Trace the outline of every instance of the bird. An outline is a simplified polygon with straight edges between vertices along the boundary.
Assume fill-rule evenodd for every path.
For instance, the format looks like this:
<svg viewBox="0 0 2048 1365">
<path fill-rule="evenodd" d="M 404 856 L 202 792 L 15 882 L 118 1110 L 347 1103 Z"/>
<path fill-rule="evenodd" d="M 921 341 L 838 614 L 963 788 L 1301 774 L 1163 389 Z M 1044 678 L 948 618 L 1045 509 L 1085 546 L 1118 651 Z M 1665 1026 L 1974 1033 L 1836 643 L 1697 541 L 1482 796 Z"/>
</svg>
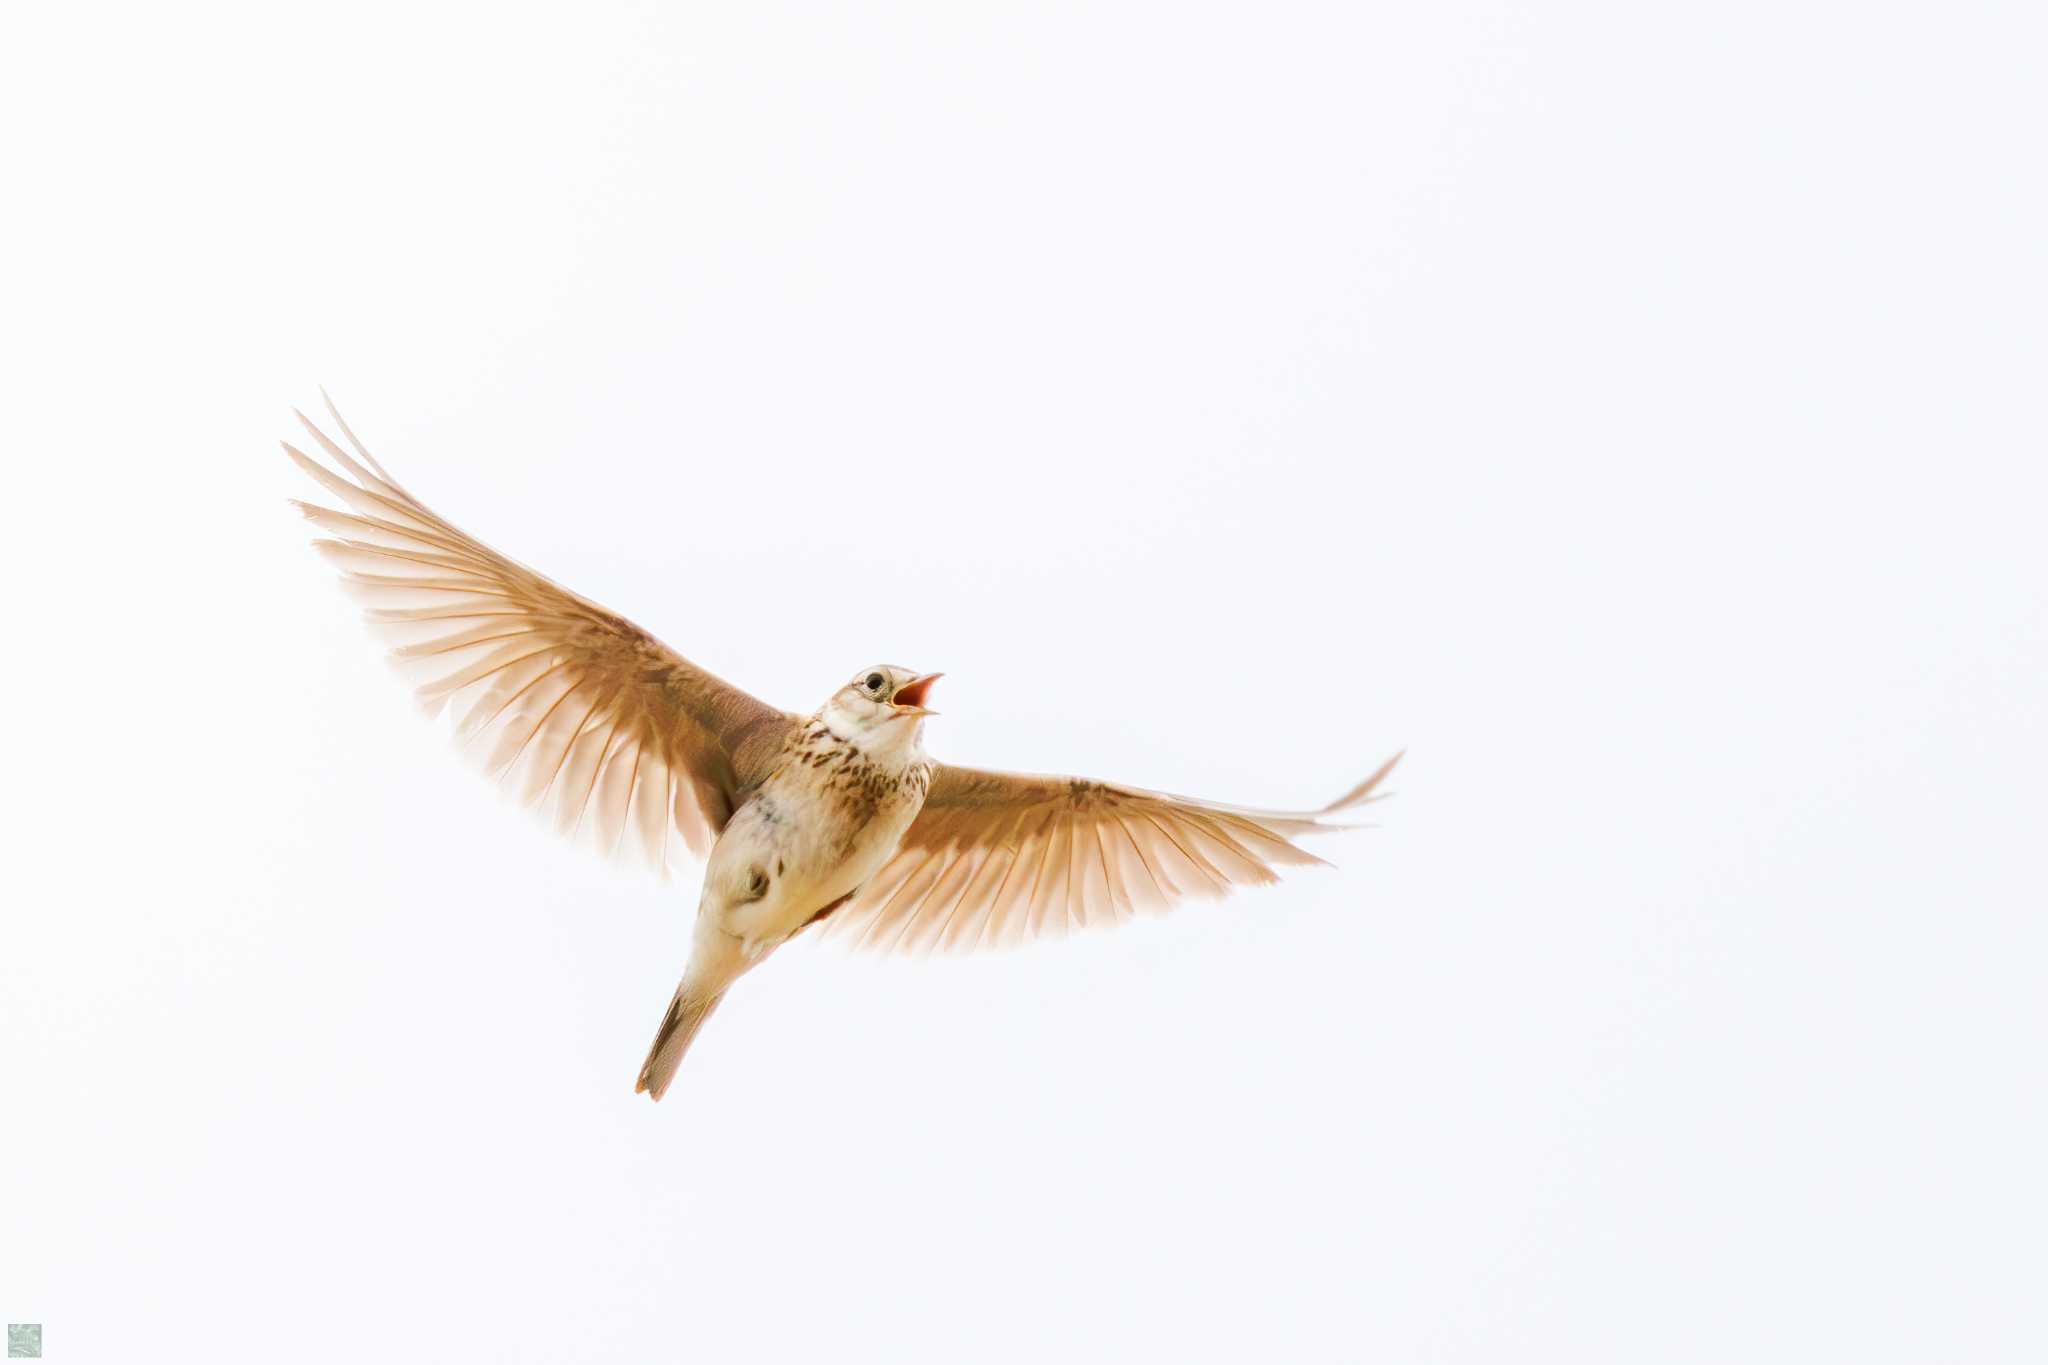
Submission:
<svg viewBox="0 0 2048 1365">
<path fill-rule="evenodd" d="M 323 391 L 327 413 L 346 448 L 300 410 L 293 411 L 322 459 L 284 440 L 285 455 L 340 505 L 291 500 L 318 533 L 314 540 L 430 716 L 452 717 L 455 740 L 486 772 L 565 833 L 610 854 L 636 855 L 666 875 L 688 854 L 704 863 L 689 958 L 640 1069 L 634 1091 L 661 1100 L 698 1032 L 738 979 L 806 931 L 869 950 L 918 954 L 998 948 L 1161 912 L 1176 902 L 1277 881 L 1276 867 L 1324 863 L 1294 840 L 1355 825 L 1335 819 L 1378 799 L 1399 752 L 1335 801 L 1314 810 L 1278 811 L 1179 796 L 1115 782 L 980 769 L 932 760 L 922 744 L 936 674 L 884 663 L 861 668 L 807 716 L 781 711 L 698 666 L 634 623 L 489 547 L 425 506 L 370 454 Z"/>
</svg>

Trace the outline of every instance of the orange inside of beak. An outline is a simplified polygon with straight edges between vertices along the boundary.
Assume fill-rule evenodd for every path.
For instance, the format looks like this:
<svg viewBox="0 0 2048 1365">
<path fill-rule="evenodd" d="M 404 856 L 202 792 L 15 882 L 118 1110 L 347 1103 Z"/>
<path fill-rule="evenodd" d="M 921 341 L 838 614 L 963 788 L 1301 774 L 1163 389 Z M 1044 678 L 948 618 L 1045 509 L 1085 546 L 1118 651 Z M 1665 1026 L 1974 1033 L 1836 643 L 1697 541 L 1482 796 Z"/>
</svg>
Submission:
<svg viewBox="0 0 2048 1365">
<path fill-rule="evenodd" d="M 915 680 L 898 689 L 892 697 L 893 704 L 899 707 L 922 708 L 930 688 L 940 675 L 932 674 Z"/>
</svg>

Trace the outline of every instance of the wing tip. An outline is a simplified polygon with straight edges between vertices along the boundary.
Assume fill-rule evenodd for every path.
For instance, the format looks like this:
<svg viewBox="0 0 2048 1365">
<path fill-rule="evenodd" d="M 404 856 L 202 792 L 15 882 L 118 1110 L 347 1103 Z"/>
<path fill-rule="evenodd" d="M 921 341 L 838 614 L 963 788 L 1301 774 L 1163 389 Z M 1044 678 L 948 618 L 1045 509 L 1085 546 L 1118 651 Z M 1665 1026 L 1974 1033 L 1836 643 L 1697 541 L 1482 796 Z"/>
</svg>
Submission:
<svg viewBox="0 0 2048 1365">
<path fill-rule="evenodd" d="M 1330 814 L 1355 808 L 1387 797 L 1393 793 L 1375 791 L 1404 758 L 1408 750 L 1405 746 L 1387 759 L 1363 781 L 1323 808 L 1319 814 Z"/>
</svg>

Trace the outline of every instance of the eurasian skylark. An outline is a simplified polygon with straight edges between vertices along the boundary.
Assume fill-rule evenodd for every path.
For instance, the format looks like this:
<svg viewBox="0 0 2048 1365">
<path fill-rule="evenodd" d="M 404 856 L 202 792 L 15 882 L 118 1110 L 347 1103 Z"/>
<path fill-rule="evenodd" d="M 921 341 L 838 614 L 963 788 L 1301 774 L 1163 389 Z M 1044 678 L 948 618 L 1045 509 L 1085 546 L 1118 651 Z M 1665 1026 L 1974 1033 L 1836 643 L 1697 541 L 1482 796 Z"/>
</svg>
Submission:
<svg viewBox="0 0 2048 1365">
<path fill-rule="evenodd" d="M 329 538 L 316 539 L 403 670 L 413 674 L 430 715 L 452 708 L 462 744 L 564 832 L 611 850 L 634 846 L 665 871 L 675 842 L 707 855 L 690 957 L 635 1087 L 660 1100 L 694 1035 L 737 979 L 808 927 L 866 948 L 918 952 L 1000 946 L 1158 911 L 1186 896 L 1218 898 L 1234 886 L 1272 883 L 1275 865 L 1321 863 L 1291 839 L 1343 826 L 1328 817 L 1368 803 L 1399 755 L 1327 807 L 1303 813 L 1246 808 L 1085 779 L 995 772 L 932 762 L 921 746 L 927 696 L 937 675 L 883 664 L 862 669 L 806 718 L 775 709 L 698 668 L 637 626 L 483 545 L 414 499 L 365 449 L 329 402 L 329 410 L 352 455 L 301 414 L 300 421 L 344 477 L 287 443 L 288 456 L 350 510 L 296 503 Z"/>
</svg>

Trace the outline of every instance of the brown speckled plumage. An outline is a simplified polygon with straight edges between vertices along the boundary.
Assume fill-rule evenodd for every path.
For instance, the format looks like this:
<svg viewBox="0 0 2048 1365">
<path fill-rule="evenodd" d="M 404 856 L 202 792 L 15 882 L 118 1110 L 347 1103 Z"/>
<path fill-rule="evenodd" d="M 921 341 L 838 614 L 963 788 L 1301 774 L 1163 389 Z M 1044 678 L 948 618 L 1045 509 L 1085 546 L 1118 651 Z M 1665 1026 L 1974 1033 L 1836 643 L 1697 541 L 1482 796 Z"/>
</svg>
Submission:
<svg viewBox="0 0 2048 1365">
<path fill-rule="evenodd" d="M 863 947 L 921 952 L 1005 945 L 1160 910 L 1178 900 L 1271 881 L 1279 864 L 1318 862 L 1292 840 L 1334 827 L 1329 817 L 1372 801 L 1392 761 L 1333 804 L 1307 813 L 1250 809 L 1085 779 L 1003 773 L 931 763 L 920 747 L 925 695 L 935 677 L 885 665 L 862 671 L 808 719 L 775 709 L 699 668 L 634 624 L 489 548 L 428 509 L 377 463 L 329 405 L 348 450 L 300 416 L 329 465 L 287 444 L 288 457 L 346 508 L 297 504 L 325 536 L 316 540 L 432 713 L 453 713 L 457 735 L 486 768 L 565 831 L 609 850 L 634 847 L 665 871 L 685 848 L 707 858 L 691 960 L 640 1074 L 639 1088 L 661 1097 L 686 1046 L 731 983 L 792 936 L 822 921 L 824 934 Z"/>
</svg>

